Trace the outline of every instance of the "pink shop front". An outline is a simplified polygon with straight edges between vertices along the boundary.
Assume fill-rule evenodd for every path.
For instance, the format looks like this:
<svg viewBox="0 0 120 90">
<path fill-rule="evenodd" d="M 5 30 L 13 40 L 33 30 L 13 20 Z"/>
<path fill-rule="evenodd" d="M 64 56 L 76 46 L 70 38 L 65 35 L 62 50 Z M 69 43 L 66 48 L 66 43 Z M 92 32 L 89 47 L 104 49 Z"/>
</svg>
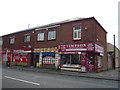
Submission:
<svg viewBox="0 0 120 90">
<path fill-rule="evenodd" d="M 83 72 L 97 72 L 98 70 L 99 68 L 99 70 L 102 69 L 102 60 L 103 62 L 102 58 L 104 55 L 104 51 L 103 47 L 100 46 L 94 43 L 73 43 L 68 44 L 60 44 L 59 47 L 61 57 L 60 64 L 61 69 L 66 70 L 76 71 Z"/>
</svg>

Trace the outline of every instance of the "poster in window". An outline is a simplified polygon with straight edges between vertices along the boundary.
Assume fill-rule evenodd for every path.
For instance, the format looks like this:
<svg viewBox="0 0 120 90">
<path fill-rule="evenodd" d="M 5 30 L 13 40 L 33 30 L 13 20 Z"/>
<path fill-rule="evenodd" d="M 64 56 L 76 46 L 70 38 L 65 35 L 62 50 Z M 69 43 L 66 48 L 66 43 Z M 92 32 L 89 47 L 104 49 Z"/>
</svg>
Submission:
<svg viewBox="0 0 120 90">
<path fill-rule="evenodd" d="M 26 63 L 28 60 L 28 55 L 21 55 L 20 62 Z"/>
<path fill-rule="evenodd" d="M 13 60 L 13 62 L 19 62 L 20 60 L 20 55 L 16 55 L 18 54 L 14 55 Z"/>
</svg>

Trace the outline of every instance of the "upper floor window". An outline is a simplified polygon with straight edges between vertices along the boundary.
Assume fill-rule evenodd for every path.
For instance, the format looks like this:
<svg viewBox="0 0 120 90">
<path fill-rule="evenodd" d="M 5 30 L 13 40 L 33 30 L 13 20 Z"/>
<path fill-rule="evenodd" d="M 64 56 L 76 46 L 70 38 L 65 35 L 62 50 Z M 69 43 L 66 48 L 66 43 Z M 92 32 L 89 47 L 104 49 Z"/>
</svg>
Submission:
<svg viewBox="0 0 120 90">
<path fill-rule="evenodd" d="M 81 39 L 81 26 L 74 26 L 73 29 L 73 39 L 76 40 Z"/>
<path fill-rule="evenodd" d="M 31 35 L 28 34 L 24 35 L 24 42 L 30 42 L 30 36 Z"/>
<path fill-rule="evenodd" d="M 37 36 L 37 41 L 44 41 L 44 32 L 39 32 Z"/>
<path fill-rule="evenodd" d="M 49 31 L 48 34 L 48 40 L 52 40 L 56 39 L 56 31 Z"/>
<path fill-rule="evenodd" d="M 14 44 L 15 42 L 15 37 L 10 37 L 10 44 Z"/>
</svg>

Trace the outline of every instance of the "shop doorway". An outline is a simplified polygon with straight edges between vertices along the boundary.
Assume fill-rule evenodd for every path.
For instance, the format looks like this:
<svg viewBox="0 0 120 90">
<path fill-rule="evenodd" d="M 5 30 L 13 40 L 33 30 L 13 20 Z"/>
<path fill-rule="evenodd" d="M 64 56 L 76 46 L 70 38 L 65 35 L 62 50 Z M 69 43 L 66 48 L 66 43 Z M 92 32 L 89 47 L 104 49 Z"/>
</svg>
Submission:
<svg viewBox="0 0 120 90">
<path fill-rule="evenodd" d="M 38 62 L 39 62 L 39 55 L 36 55 L 36 57 L 34 61 L 34 67 L 36 67 Z"/>
</svg>

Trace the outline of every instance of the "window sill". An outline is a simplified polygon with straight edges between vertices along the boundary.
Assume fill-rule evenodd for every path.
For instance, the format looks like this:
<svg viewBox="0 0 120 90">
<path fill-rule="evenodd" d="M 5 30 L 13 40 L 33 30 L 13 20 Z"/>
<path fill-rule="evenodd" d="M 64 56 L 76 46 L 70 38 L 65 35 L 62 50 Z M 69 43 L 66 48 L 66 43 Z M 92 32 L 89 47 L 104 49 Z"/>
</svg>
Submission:
<svg viewBox="0 0 120 90">
<path fill-rule="evenodd" d="M 52 39 L 50 40 L 46 40 L 49 41 L 55 41 L 57 39 Z"/>
<path fill-rule="evenodd" d="M 41 41 L 36 41 L 39 42 L 44 42 L 46 40 L 39 40 Z"/>
<path fill-rule="evenodd" d="M 72 39 L 75 40 L 81 40 L 81 38 L 77 38 L 79 39 Z"/>
</svg>

